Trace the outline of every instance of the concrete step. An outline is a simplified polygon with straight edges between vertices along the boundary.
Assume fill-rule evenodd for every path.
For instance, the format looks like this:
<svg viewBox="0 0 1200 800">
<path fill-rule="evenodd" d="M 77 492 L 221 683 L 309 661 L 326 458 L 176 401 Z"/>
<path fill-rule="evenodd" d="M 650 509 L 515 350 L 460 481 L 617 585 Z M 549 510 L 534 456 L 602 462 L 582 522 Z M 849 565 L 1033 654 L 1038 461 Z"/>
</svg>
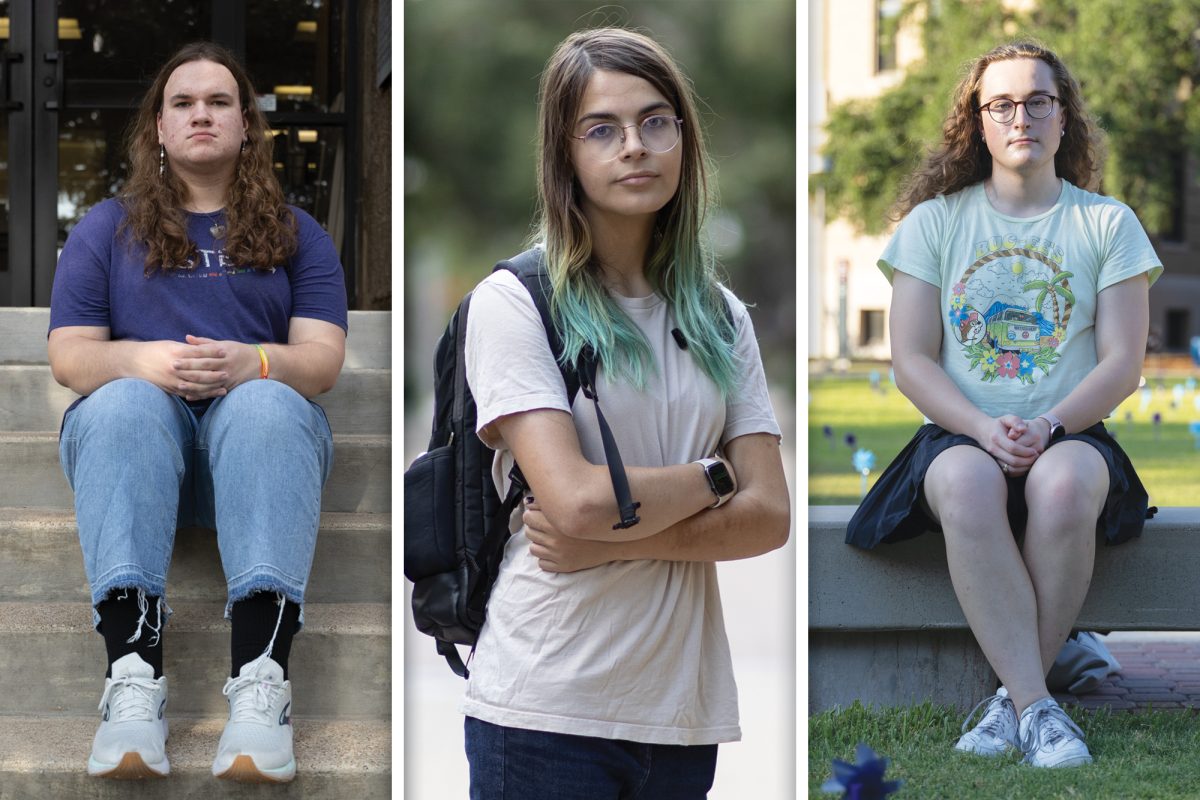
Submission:
<svg viewBox="0 0 1200 800">
<path fill-rule="evenodd" d="M 0 363 L 15 364 L 47 364 L 46 344 L 49 322 L 49 308 L 0 308 Z M 344 368 L 363 368 L 388 369 L 391 365 L 391 312 L 371 311 L 350 311 L 347 350 Z"/>
<path fill-rule="evenodd" d="M 58 430 L 65 411 L 79 396 L 56 383 L 47 365 L 0 365 L 0 430 L 15 431 L 35 431 Z M 339 434 L 390 434 L 391 369 L 343 369 L 333 390 L 319 397 L 317 401 L 325 410 L 333 430 Z"/>
<path fill-rule="evenodd" d="M 73 508 L 72 494 L 59 464 L 57 432 L 0 432 L 0 507 L 63 509 Z M 390 436 L 377 435 L 335 434 L 335 463 L 322 497 L 322 510 L 328 512 L 386 513 L 390 511 L 391 457 Z"/>
<path fill-rule="evenodd" d="M 294 747 L 298 773 L 291 784 L 271 786 L 238 784 L 217 780 L 211 774 L 211 764 L 224 723 L 220 720 L 202 720 L 171 714 L 167 752 L 172 772 L 167 778 L 132 782 L 90 778 L 86 773 L 86 764 L 98 718 L 95 714 L 78 717 L 0 717 L 0 799 L 13 800 L 31 798 L 71 798 L 97 800 L 125 800 L 132 797 L 154 800 L 211 800 L 214 796 L 242 798 L 354 798 L 358 800 L 379 800 L 390 797 L 390 725 L 384 721 L 306 720 L 299 711 L 294 719 Z"/>
<path fill-rule="evenodd" d="M 11 690 L 0 694 L 0 715 L 24 716 L 56 715 L 93 715 L 102 692 L 106 658 L 103 638 L 92 629 L 89 603 L 0 603 L 0 673 L 11 678 Z M 305 603 L 305 627 L 293 640 L 288 673 L 293 685 L 295 714 L 301 717 L 384 720 L 390 716 L 390 603 L 334 604 Z M 228 711 L 221 689 L 229 675 L 229 623 L 223 619 L 224 604 L 175 602 L 162 639 L 165 673 L 169 680 L 169 709 L 171 713 L 219 719 Z"/>
<path fill-rule="evenodd" d="M 0 508 L 0 602 L 32 600 L 44 602 L 89 602 L 90 595 L 80 552 L 74 514 L 70 511 Z M 306 598 L 311 603 L 352 602 L 387 602 L 391 596 L 391 524 L 389 515 L 325 513 L 322 517 Z M 169 576 L 168 595 L 170 603 L 223 602 L 227 596 L 214 531 L 187 527 L 177 532 Z"/>
</svg>

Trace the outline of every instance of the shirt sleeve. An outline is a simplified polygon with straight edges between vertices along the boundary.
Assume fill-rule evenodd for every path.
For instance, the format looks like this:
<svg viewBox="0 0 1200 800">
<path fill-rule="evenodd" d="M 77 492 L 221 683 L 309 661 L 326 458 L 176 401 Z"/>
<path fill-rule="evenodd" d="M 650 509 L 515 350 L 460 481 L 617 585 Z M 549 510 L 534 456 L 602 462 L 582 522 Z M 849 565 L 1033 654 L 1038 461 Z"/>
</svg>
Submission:
<svg viewBox="0 0 1200 800">
<path fill-rule="evenodd" d="M 344 272 L 331 237 L 309 214 L 297 208 L 291 208 L 298 225 L 297 250 L 290 263 L 290 275 L 292 299 L 291 316 L 316 319 L 337 325 L 344 330 L 348 330 L 348 316 Z"/>
<path fill-rule="evenodd" d="M 475 289 L 469 306 L 465 350 L 467 381 L 477 407 L 477 432 L 487 446 L 498 450 L 507 448 L 491 423 L 502 416 L 538 409 L 552 409 L 570 412 L 562 376 L 551 351 L 541 319 L 529 293 L 514 275 L 502 270 L 492 274 Z"/>
<path fill-rule="evenodd" d="M 759 348 L 751 319 L 745 305 L 730 292 L 722 287 L 733 314 L 736 329 L 735 362 L 738 371 L 736 385 L 726 400 L 726 419 L 721 438 L 721 446 L 740 436 L 755 433 L 768 433 L 781 440 L 781 432 L 774 414 Z"/>
<path fill-rule="evenodd" d="M 938 196 L 915 207 L 900 223 L 876 264 L 890 283 L 894 281 L 894 272 L 899 271 L 936 286 L 941 286 L 941 263 L 942 241 L 947 211 L 944 197 Z"/>
<path fill-rule="evenodd" d="M 53 281 L 50 309 L 50 330 L 69 326 L 111 327 L 109 280 L 113 248 L 120 208 L 111 200 L 99 204 L 88 212 L 70 233 L 59 257 Z"/>
<path fill-rule="evenodd" d="M 1106 239 L 1104 243 L 1097 287 L 1099 291 L 1136 275 L 1146 273 L 1151 286 L 1163 272 L 1163 267 L 1139 220 L 1131 209 L 1124 204 L 1114 201 L 1109 223 L 1106 227 Z"/>
</svg>

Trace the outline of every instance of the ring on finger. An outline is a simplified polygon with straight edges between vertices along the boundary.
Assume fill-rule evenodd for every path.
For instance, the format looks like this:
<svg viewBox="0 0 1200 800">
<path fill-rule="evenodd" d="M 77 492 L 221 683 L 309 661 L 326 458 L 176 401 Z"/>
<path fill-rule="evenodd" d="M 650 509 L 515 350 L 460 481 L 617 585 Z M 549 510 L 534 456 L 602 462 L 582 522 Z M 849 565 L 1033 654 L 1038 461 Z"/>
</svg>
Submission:
<svg viewBox="0 0 1200 800">
<path fill-rule="evenodd" d="M 1004 473 L 1007 475 L 1009 472 L 1009 465 L 1005 462 L 999 460 L 999 464 L 1002 471 Z"/>
</svg>

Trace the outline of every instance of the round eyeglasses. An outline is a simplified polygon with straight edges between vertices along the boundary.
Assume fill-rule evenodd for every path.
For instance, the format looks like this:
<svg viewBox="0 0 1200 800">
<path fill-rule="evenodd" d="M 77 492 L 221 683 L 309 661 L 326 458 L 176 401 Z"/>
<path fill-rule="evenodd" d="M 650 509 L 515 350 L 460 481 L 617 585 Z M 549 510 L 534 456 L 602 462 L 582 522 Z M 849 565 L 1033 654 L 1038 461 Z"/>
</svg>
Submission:
<svg viewBox="0 0 1200 800">
<path fill-rule="evenodd" d="M 670 151 L 680 142 L 682 118 L 666 115 L 654 115 L 646 118 L 639 124 L 625 126 L 608 122 L 595 125 L 589 128 L 584 135 L 571 137 L 582 141 L 582 146 L 589 156 L 601 161 L 611 161 L 618 157 L 625 142 L 627 128 L 638 128 L 639 138 L 643 146 L 655 153 L 665 153 Z"/>
<path fill-rule="evenodd" d="M 1015 118 L 1017 106 L 1024 105 L 1027 115 L 1034 119 L 1043 119 L 1049 116 L 1053 110 L 1054 102 L 1059 99 L 1052 95 L 1039 93 L 1031 96 L 1022 101 L 1016 101 L 1006 98 L 1000 98 L 980 106 L 978 110 L 986 110 L 996 123 L 1007 124 Z"/>
</svg>

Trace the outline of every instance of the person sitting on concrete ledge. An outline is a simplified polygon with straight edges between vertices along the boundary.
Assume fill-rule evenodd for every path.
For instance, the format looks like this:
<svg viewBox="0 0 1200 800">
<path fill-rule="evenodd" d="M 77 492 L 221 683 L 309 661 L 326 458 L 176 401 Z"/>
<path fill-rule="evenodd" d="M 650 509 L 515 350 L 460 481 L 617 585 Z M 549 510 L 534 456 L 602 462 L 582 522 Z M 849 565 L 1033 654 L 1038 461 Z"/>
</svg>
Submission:
<svg viewBox="0 0 1200 800">
<path fill-rule="evenodd" d="M 904 218 L 877 264 L 893 284 L 891 342 L 896 384 L 928 420 L 881 476 L 849 522 L 846 542 L 865 548 L 942 530 L 952 582 L 970 628 L 1003 686 L 985 704 L 982 720 L 956 743 L 956 750 L 990 756 L 1018 748 L 1033 767 L 1062 767 L 1092 762 L 1082 733 L 1048 693 L 1045 676 L 1072 629 L 1090 584 L 1097 534 L 1112 545 L 1140 535 L 1149 501 L 1134 467 L 1101 422 L 1139 383 L 1148 326 L 1148 290 L 1163 268 L 1137 218 L 1126 205 L 1092 191 L 1101 183 L 1102 135 L 1085 109 L 1076 82 L 1056 55 L 1034 42 L 1000 46 L 975 60 L 958 87 L 943 129 L 944 140 L 912 175 L 895 209 Z"/>
<path fill-rule="evenodd" d="M 166 578 L 177 527 L 215 527 L 228 589 L 226 617 L 232 620 L 230 677 L 223 689 L 230 711 L 212 768 L 218 778 L 282 782 L 294 776 L 288 659 L 292 638 L 303 623 L 302 605 L 317 536 L 322 488 L 332 465 L 332 437 L 323 410 L 310 399 L 332 388 L 342 367 L 348 318 L 343 272 L 330 237 L 305 212 L 287 205 L 273 170 L 273 139 L 246 72 L 226 49 L 200 42 L 183 47 L 159 70 L 136 115 L 128 140 L 129 179 L 119 197 L 101 202 L 71 231 L 58 263 L 51 300 L 49 360 L 56 381 L 84 396 L 65 413 L 60 439 L 61 464 L 75 495 L 75 508 L 96 626 L 107 647 L 108 667 L 101 702 L 102 718 L 88 762 L 89 774 L 118 778 L 167 776 L 167 680 L 163 673 Z"/>
</svg>

